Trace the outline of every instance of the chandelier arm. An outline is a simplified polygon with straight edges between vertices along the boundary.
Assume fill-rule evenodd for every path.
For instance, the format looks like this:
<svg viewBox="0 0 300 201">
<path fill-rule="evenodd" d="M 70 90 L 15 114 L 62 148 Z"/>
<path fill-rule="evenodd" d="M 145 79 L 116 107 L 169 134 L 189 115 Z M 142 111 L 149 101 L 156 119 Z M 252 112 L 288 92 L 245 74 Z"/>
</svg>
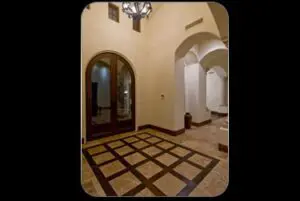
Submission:
<svg viewBox="0 0 300 201">
<path fill-rule="evenodd" d="M 139 5 L 138 7 L 139 2 L 134 2 L 134 6 L 136 10 L 136 13 L 139 13 Z"/>
<path fill-rule="evenodd" d="M 147 2 L 145 2 L 144 1 L 143 6 L 141 10 L 142 12 L 145 7 Z"/>
<path fill-rule="evenodd" d="M 130 9 L 131 13 L 134 13 L 132 9 L 131 8 L 132 7 L 128 7 L 128 9 Z"/>
<path fill-rule="evenodd" d="M 124 12 L 129 16 L 127 17 L 135 19 L 137 20 L 149 15 L 152 10 L 152 7 L 150 2 L 128 2 L 127 1 L 128 5 L 125 9 L 122 5 L 123 9 L 123 13 Z M 146 12 L 143 12 L 143 11 L 146 7 Z M 133 11 L 133 7 L 135 8 L 135 12 Z M 125 2 L 123 2 L 123 5 L 124 5 Z M 140 8 L 141 6 L 142 4 L 142 8 Z"/>
</svg>

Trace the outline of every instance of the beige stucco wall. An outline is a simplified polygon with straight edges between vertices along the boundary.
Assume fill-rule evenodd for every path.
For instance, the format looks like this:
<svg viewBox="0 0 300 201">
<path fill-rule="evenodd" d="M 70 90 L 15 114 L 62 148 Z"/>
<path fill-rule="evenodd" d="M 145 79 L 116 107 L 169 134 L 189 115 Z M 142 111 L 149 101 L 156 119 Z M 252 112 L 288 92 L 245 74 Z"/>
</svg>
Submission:
<svg viewBox="0 0 300 201">
<path fill-rule="evenodd" d="M 187 3 L 179 2 L 177 3 L 164 3 L 159 9 L 149 20 L 146 31 L 151 42 L 148 47 L 150 51 L 149 57 L 151 60 L 151 75 L 156 80 L 152 84 L 152 106 L 154 112 L 150 124 L 165 128 L 172 130 L 177 130 L 182 128 L 182 121 L 183 117 L 181 114 L 176 116 L 175 112 L 177 105 L 176 101 L 184 101 L 181 99 L 176 99 L 176 89 L 184 90 L 184 84 L 176 83 L 175 72 L 175 52 L 177 48 L 186 38 L 199 32 L 210 32 L 219 37 L 219 33 L 217 27 L 207 3 Z M 200 24 L 185 31 L 185 26 L 202 17 L 204 21 Z M 161 93 L 165 94 L 165 99 L 161 101 L 160 96 Z"/>
<path fill-rule="evenodd" d="M 147 102 L 149 93 L 147 93 L 149 84 L 146 82 L 149 80 L 147 74 L 148 74 L 147 61 L 144 59 L 147 58 L 147 53 L 144 27 L 146 22 L 145 20 L 142 21 L 141 28 L 141 33 L 137 32 L 132 29 L 132 21 L 120 10 L 120 16 L 119 23 L 113 21 L 108 18 L 108 4 L 103 2 L 99 2 L 90 4 L 90 9 L 83 9 L 81 20 L 81 46 L 82 64 L 81 62 L 82 74 L 82 135 L 85 139 L 86 133 L 86 123 L 85 118 L 86 114 L 85 89 L 85 73 L 87 65 L 91 58 L 97 54 L 108 50 L 122 55 L 132 66 L 135 74 L 136 84 L 136 125 L 141 125 L 147 123 L 149 120 L 148 116 L 149 114 L 148 108 L 149 102 Z M 121 3 L 113 3 L 119 6 L 121 9 Z"/>
<path fill-rule="evenodd" d="M 108 19 L 108 7 L 107 3 L 101 2 L 90 4 L 90 10 L 85 9 L 82 14 L 82 99 L 82 117 L 85 117 L 85 70 L 90 59 L 101 51 L 109 50 L 117 52 L 124 56 L 129 62 L 133 66 L 136 78 L 136 125 L 151 124 L 171 130 L 178 130 L 182 125 L 175 122 L 181 121 L 182 117 L 176 117 L 175 113 L 176 109 L 176 89 L 175 66 L 175 52 L 177 48 L 185 39 L 194 34 L 200 32 L 209 32 L 219 37 L 219 32 L 211 12 L 207 3 L 196 2 L 190 3 L 177 2 L 175 3 L 163 3 L 157 10 L 153 12 L 149 19 L 142 19 L 142 29 L 141 33 L 135 32 L 132 28 L 132 21 L 120 10 L 120 24 Z M 202 17 L 204 22 L 188 30 L 184 26 Z M 84 138 L 86 134 L 86 125 L 85 118 L 82 118 L 82 129 Z M 161 100 L 160 94 L 164 94 L 165 98 Z M 117 5 L 121 8 L 121 3 L 114 3 Z M 184 91 L 184 83 L 182 87 Z"/>
</svg>

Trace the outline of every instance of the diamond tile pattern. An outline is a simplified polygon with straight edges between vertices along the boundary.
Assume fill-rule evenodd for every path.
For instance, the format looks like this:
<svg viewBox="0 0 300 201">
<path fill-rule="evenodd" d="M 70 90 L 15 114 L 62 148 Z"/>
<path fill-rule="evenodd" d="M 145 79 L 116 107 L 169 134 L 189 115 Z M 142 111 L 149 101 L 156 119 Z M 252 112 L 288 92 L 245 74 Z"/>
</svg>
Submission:
<svg viewBox="0 0 300 201">
<path fill-rule="evenodd" d="M 140 140 L 139 139 L 134 137 L 133 137 L 128 138 L 123 140 L 127 142 L 130 143 Z"/>
<path fill-rule="evenodd" d="M 126 193 L 132 189 L 142 183 L 141 182 L 141 181 L 134 176 L 131 172 L 127 172 L 109 182 L 118 195 L 122 195 Z"/>
<path fill-rule="evenodd" d="M 173 149 L 172 148 L 171 152 L 181 157 L 183 157 L 189 153 L 190 153 L 190 151 L 186 149 L 184 149 L 180 147 L 177 147 Z"/>
<path fill-rule="evenodd" d="M 118 161 L 113 161 L 115 162 L 112 162 L 102 166 L 100 166 L 100 169 L 103 173 L 105 177 L 108 177 L 126 168 L 123 164 Z"/>
<path fill-rule="evenodd" d="M 156 196 L 147 188 L 144 189 L 137 194 L 135 195 L 138 196 L 143 197 L 147 197 Z"/>
<path fill-rule="evenodd" d="M 162 170 L 162 168 L 154 163 L 150 161 L 146 163 L 138 167 L 137 166 L 137 170 L 147 178 L 149 179 L 150 177 L 154 176 L 154 175 Z"/>
<path fill-rule="evenodd" d="M 145 149 L 143 149 L 143 152 L 149 155 L 149 156 L 153 156 L 161 152 L 162 152 L 162 150 L 153 146 L 149 147 Z"/>
<path fill-rule="evenodd" d="M 106 148 L 105 147 L 101 145 L 102 146 L 96 146 L 98 147 L 91 148 L 88 150 L 89 154 L 94 155 L 92 154 L 100 153 L 106 151 Z"/>
<path fill-rule="evenodd" d="M 115 150 L 118 154 L 122 156 L 123 155 L 125 155 L 129 153 L 135 151 L 133 149 L 128 146 L 124 146 Z"/>
<path fill-rule="evenodd" d="M 150 137 L 150 135 L 148 134 L 144 134 L 146 133 L 138 135 L 138 137 L 144 139 Z"/>
<path fill-rule="evenodd" d="M 161 141 L 161 139 L 154 137 L 152 137 L 145 140 L 150 143 L 155 143 Z"/>
<path fill-rule="evenodd" d="M 184 162 L 180 164 L 174 168 L 175 171 L 182 175 L 190 180 L 194 179 L 201 171 L 201 169 L 197 168 L 196 167 L 185 162 Z"/>
<path fill-rule="evenodd" d="M 206 167 L 211 161 L 211 159 L 205 157 L 198 154 L 195 154 L 188 159 L 188 160 L 197 164 L 203 167 Z"/>
<path fill-rule="evenodd" d="M 182 189 L 187 185 L 182 181 L 171 174 L 169 173 L 167 173 L 167 174 L 160 178 L 156 181 L 154 183 L 155 186 L 157 187 L 164 193 L 168 196 L 176 196 L 180 191 Z"/>
<path fill-rule="evenodd" d="M 167 166 L 170 166 L 171 165 L 179 159 L 179 158 L 173 156 L 167 153 L 164 154 L 160 156 L 155 158 L 155 159 L 159 161 L 163 164 Z"/>
<path fill-rule="evenodd" d="M 124 159 L 129 163 L 132 165 L 134 165 L 144 160 L 146 160 L 146 158 L 142 155 L 139 153 L 135 153 L 131 154 L 125 157 Z"/>
<path fill-rule="evenodd" d="M 119 147 L 123 145 L 124 145 L 124 143 L 120 141 L 116 141 L 116 142 L 109 143 L 108 145 L 110 148 L 114 148 Z"/>
<path fill-rule="evenodd" d="M 131 144 L 136 148 L 138 149 L 148 146 L 149 144 L 143 141 L 141 141 Z"/>
<path fill-rule="evenodd" d="M 168 149 L 176 145 L 172 144 L 174 143 L 170 143 L 165 141 L 160 143 L 159 143 L 156 145 L 164 149 Z"/>
<path fill-rule="evenodd" d="M 198 180 L 206 176 L 218 162 L 218 159 L 208 158 L 203 156 L 198 152 L 184 146 L 182 146 L 153 134 L 147 133 L 141 133 L 128 137 L 114 138 L 113 141 L 109 141 L 90 147 L 85 148 L 83 151 L 85 157 L 83 163 L 91 166 L 91 171 L 98 176 L 94 179 L 99 182 L 98 186 L 103 187 L 102 192 L 109 196 L 124 196 L 122 195 L 147 197 L 152 196 L 184 196 L 191 193 L 195 194 L 203 189 L 203 187 L 199 188 L 198 185 L 190 187 L 186 185 L 187 180 L 193 180 L 193 182 L 202 181 Z M 87 191 L 95 194 L 96 190 L 89 187 L 89 179 L 94 175 L 86 172 L 84 175 Z M 191 157 L 187 158 L 185 156 L 192 152 Z M 207 171 L 203 171 L 206 167 L 211 169 Z M 224 182 L 221 184 L 214 182 L 221 187 Z M 194 188 L 187 191 L 186 188 Z M 213 163 L 209 166 L 207 165 Z"/>
<path fill-rule="evenodd" d="M 98 155 L 93 157 L 93 161 L 94 160 L 96 164 L 100 164 L 107 161 L 115 158 L 113 154 L 109 152 L 105 152 L 107 153 L 100 154 Z"/>
</svg>

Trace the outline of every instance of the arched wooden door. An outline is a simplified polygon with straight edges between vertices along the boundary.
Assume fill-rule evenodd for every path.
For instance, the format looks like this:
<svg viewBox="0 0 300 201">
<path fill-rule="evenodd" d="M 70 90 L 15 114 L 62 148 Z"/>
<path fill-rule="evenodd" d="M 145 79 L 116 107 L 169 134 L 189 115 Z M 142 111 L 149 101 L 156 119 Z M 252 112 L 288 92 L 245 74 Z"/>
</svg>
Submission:
<svg viewBox="0 0 300 201">
<path fill-rule="evenodd" d="M 125 59 L 118 55 L 113 53 L 102 53 L 92 58 L 88 65 L 86 72 L 86 89 L 87 127 L 87 140 L 90 140 L 119 133 L 135 130 L 135 77 L 131 66 Z"/>
</svg>

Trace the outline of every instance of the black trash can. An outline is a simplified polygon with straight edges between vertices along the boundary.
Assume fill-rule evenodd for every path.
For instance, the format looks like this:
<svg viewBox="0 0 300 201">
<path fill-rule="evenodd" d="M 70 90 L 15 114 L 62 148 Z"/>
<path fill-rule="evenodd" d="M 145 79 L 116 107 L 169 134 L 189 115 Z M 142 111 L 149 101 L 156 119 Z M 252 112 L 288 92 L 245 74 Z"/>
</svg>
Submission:
<svg viewBox="0 0 300 201">
<path fill-rule="evenodd" d="M 191 127 L 192 121 L 192 117 L 190 113 L 186 113 L 184 117 L 185 119 L 185 129 L 190 129 Z"/>
</svg>

